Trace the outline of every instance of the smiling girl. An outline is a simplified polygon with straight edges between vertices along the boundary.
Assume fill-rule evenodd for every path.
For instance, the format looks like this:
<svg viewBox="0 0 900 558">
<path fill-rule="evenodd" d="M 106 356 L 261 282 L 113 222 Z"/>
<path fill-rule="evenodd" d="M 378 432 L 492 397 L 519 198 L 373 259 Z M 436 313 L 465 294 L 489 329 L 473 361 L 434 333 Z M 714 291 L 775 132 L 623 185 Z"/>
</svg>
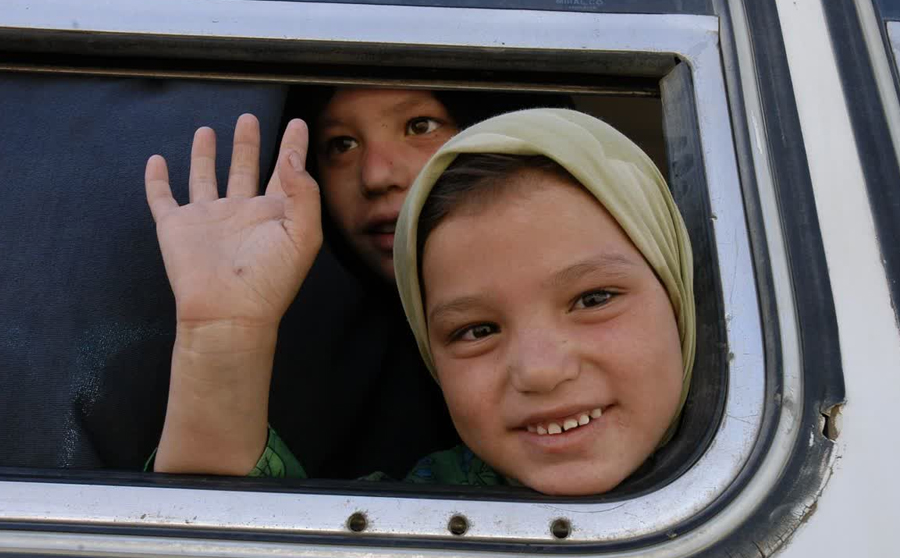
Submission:
<svg viewBox="0 0 900 558">
<path fill-rule="evenodd" d="M 513 480 L 544 493 L 564 495 L 598 494 L 612 489 L 640 466 L 673 432 L 689 386 L 694 354 L 694 304 L 692 288 L 692 257 L 687 232 L 664 180 L 649 158 L 627 138 L 601 121 L 575 111 L 542 109 L 507 114 L 487 121 L 460 134 L 436 153 L 414 184 L 400 219 L 395 257 L 399 290 L 424 359 L 440 384 L 452 418 L 463 442 L 504 480 Z"/>
</svg>

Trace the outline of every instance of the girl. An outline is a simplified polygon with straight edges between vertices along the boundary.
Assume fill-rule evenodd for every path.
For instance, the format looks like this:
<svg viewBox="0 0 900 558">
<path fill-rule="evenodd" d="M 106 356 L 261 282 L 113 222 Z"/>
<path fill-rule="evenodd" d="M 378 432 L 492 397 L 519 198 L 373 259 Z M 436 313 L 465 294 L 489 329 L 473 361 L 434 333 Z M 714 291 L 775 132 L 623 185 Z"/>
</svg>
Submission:
<svg viewBox="0 0 900 558">
<path fill-rule="evenodd" d="M 439 150 L 422 171 L 408 197 L 398 225 L 395 264 L 401 298 L 424 360 L 441 386 L 451 417 L 464 443 L 504 479 L 517 481 L 543 493 L 566 495 L 598 494 L 610 490 L 637 469 L 673 432 L 690 383 L 695 334 L 691 252 L 687 232 L 662 176 L 645 154 L 627 138 L 599 120 L 574 111 L 541 109 L 503 115 L 466 130 Z"/>
</svg>

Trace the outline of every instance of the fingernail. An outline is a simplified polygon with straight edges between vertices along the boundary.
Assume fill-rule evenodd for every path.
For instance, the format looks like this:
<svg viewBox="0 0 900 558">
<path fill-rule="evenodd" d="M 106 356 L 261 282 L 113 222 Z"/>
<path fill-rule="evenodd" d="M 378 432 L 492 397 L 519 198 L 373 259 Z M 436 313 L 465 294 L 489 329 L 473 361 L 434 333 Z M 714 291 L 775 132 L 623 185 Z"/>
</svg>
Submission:
<svg viewBox="0 0 900 558">
<path fill-rule="evenodd" d="M 297 152 L 291 151 L 288 156 L 289 161 L 294 170 L 299 173 L 304 171 L 304 162 L 301 156 Z"/>
</svg>

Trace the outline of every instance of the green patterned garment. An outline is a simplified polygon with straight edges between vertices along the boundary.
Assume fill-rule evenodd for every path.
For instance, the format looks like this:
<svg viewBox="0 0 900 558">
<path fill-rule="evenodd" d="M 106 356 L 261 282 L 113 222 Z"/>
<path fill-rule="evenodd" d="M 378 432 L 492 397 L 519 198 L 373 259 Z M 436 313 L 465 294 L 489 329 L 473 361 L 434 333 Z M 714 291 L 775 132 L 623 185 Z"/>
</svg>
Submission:
<svg viewBox="0 0 900 558">
<path fill-rule="evenodd" d="M 467 485 L 476 486 L 495 486 L 508 484 L 505 478 L 494 470 L 464 445 L 458 445 L 452 449 L 433 453 L 421 459 L 405 477 L 402 482 L 426 484 Z M 248 476 L 255 477 L 298 478 L 308 478 L 301 464 L 274 430 L 270 426 L 267 444 L 262 456 Z M 363 477 L 359 480 L 379 481 L 395 480 L 381 472 L 376 472 Z"/>
<path fill-rule="evenodd" d="M 419 460 L 412 470 L 404 477 L 403 482 L 425 484 L 436 484 L 482 486 L 517 485 L 495 471 L 468 448 L 461 444 L 451 449 L 433 453 Z M 298 478 L 303 479 L 309 478 L 299 461 L 273 429 L 269 426 L 267 445 L 261 457 L 247 476 L 266 478 Z M 396 480 L 381 472 L 375 472 L 358 479 L 369 481 L 391 481 Z M 144 465 L 144 471 L 152 473 L 156 454 L 155 450 Z"/>
</svg>

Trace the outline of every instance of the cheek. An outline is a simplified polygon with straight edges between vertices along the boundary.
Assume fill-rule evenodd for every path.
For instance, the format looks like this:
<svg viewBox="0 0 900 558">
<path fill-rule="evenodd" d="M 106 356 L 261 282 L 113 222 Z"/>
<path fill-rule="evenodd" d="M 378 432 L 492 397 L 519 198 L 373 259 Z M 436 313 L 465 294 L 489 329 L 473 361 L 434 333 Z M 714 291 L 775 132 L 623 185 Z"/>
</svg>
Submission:
<svg viewBox="0 0 900 558">
<path fill-rule="evenodd" d="M 619 367 L 616 380 L 622 392 L 629 400 L 633 409 L 641 409 L 642 418 L 632 417 L 636 421 L 654 423 L 667 427 L 680 399 L 683 371 L 681 348 L 677 325 L 667 297 L 663 300 L 642 306 L 639 318 L 633 321 L 616 344 L 624 349 L 626 358 Z"/>
<path fill-rule="evenodd" d="M 354 188 L 348 182 L 342 181 L 335 173 L 323 174 L 323 185 L 322 189 L 325 205 L 332 219 L 345 229 L 349 229 L 355 223 L 359 221 L 361 202 L 360 197 L 354 194 Z"/>
<path fill-rule="evenodd" d="M 493 367 L 475 361 L 480 359 L 447 359 L 435 354 L 434 356 L 441 388 L 455 425 L 463 436 L 469 431 L 483 430 L 490 418 L 498 415 L 497 410 L 502 387 L 502 383 Z"/>
<path fill-rule="evenodd" d="M 661 377 L 660 381 L 665 383 L 674 388 L 675 393 L 674 398 L 677 402 L 680 396 L 683 373 L 683 367 L 681 342 L 675 315 L 667 295 L 662 294 L 655 307 L 657 311 L 653 319 L 654 327 L 648 330 L 653 337 Z"/>
<path fill-rule="evenodd" d="M 680 339 L 676 321 L 667 295 L 661 286 L 627 301 L 627 310 L 608 323 L 598 324 L 585 330 L 579 341 L 581 347 L 586 347 L 597 368 L 603 372 L 615 386 L 614 390 L 630 408 L 641 409 L 641 413 L 651 412 L 657 406 L 664 407 L 659 412 L 672 406 L 669 400 L 679 400 L 683 372 Z"/>
</svg>

